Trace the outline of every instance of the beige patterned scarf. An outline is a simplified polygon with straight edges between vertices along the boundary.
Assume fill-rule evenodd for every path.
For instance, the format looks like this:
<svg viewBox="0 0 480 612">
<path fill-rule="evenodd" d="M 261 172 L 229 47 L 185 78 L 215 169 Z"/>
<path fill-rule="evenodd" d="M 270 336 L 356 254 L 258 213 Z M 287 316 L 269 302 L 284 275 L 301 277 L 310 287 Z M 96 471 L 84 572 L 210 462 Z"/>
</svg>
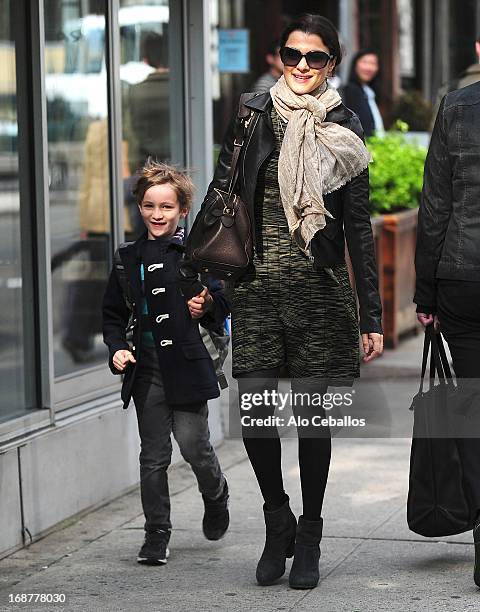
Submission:
<svg viewBox="0 0 480 612">
<path fill-rule="evenodd" d="M 326 113 L 341 104 L 341 97 L 335 89 L 327 88 L 326 82 L 310 94 L 298 95 L 291 90 L 283 76 L 270 90 L 274 106 L 280 117 L 288 121 L 280 153 L 278 167 L 278 175 L 281 198 L 290 232 L 303 252 L 310 256 L 310 242 L 317 231 L 325 227 L 325 215 L 333 217 L 324 206 L 323 195 L 337 190 L 363 171 L 368 165 L 371 157 L 361 139 L 352 131 L 332 122 L 325 122 Z"/>
</svg>

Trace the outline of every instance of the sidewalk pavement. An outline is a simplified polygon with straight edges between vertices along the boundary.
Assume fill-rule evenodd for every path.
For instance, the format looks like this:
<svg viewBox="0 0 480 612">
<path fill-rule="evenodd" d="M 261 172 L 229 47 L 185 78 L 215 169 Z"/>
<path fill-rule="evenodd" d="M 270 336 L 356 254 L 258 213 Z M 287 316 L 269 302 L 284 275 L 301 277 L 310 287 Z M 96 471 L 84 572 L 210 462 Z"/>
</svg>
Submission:
<svg viewBox="0 0 480 612">
<path fill-rule="evenodd" d="M 93 611 L 188 612 L 238 610 L 253 612 L 284 610 L 299 612 L 375 612 L 384 610 L 404 612 L 442 610 L 452 612 L 478 609 L 480 593 L 472 579 L 474 552 L 470 533 L 448 538 L 425 539 L 408 531 L 405 515 L 410 440 L 406 438 L 349 439 L 334 439 L 332 465 L 325 501 L 320 585 L 312 591 L 297 591 L 288 588 L 289 560 L 284 578 L 276 585 L 262 588 L 255 584 L 255 568 L 263 546 L 264 534 L 261 497 L 241 440 L 228 440 L 217 450 L 231 490 L 231 528 L 220 542 L 205 541 L 201 531 L 202 503 L 191 471 L 182 465 L 171 470 L 172 515 L 174 526 L 170 544 L 171 554 L 165 567 L 140 566 L 134 561 L 143 537 L 143 520 L 138 492 L 131 493 L 84 517 L 0 562 L 0 610 L 46 610 Z M 382 378 L 383 373 L 401 372 L 405 378 L 397 380 L 395 395 L 398 407 L 409 419 L 408 402 L 414 392 L 422 339 L 421 335 L 405 341 L 394 351 L 387 351 L 383 358 L 364 368 L 364 376 Z M 296 515 L 302 512 L 295 439 L 286 439 L 282 441 L 285 482 Z M 8 604 L 8 595 L 17 593 L 65 593 L 67 604 Z"/>
</svg>

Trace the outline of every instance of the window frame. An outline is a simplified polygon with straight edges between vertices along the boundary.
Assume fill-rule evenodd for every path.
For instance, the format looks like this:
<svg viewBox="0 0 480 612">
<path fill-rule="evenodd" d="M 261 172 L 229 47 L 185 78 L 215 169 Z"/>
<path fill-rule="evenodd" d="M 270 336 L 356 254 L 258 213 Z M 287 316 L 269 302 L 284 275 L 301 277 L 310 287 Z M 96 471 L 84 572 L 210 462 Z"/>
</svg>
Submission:
<svg viewBox="0 0 480 612">
<path fill-rule="evenodd" d="M 0 443 L 7 439 L 51 425 L 55 419 L 50 401 L 50 383 L 49 375 L 51 364 L 50 342 L 48 337 L 50 304 L 48 288 L 50 282 L 49 273 L 49 246 L 44 239 L 48 230 L 48 220 L 43 212 L 43 202 L 46 188 L 45 181 L 49 168 L 45 168 L 44 129 L 43 118 L 46 114 L 41 76 L 43 69 L 43 56 L 37 51 L 41 40 L 43 18 L 42 7 L 27 0 L 18 0 L 15 4 L 15 17 L 11 16 L 12 31 L 15 42 L 17 120 L 18 132 L 19 188 L 21 235 L 22 302 L 25 386 L 25 413 L 0 422 Z"/>
</svg>

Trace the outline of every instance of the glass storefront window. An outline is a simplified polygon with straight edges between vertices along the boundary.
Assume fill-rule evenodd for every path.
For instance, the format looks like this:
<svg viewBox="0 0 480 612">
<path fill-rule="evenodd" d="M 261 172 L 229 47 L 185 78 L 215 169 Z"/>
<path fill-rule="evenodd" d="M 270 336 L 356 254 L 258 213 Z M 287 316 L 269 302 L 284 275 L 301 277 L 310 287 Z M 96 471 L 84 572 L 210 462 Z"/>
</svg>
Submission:
<svg viewBox="0 0 480 612">
<path fill-rule="evenodd" d="M 58 407 L 64 407 L 81 398 L 114 385 L 106 367 L 106 352 L 101 333 L 101 303 L 109 271 L 112 237 L 110 173 L 110 152 L 106 42 L 106 18 L 107 0 L 87 0 L 81 3 L 66 3 L 61 0 L 44 0 L 45 13 L 49 18 L 45 25 L 45 84 L 47 108 L 53 322 L 54 342 L 55 402 Z M 183 104 L 181 96 L 171 94 L 179 89 L 170 82 L 170 49 L 172 45 L 181 52 L 180 40 L 172 40 L 169 34 L 171 8 L 168 0 L 121 0 L 118 10 L 122 120 L 121 167 L 124 190 L 123 203 L 125 236 L 127 240 L 135 238 L 143 229 L 133 193 L 137 171 L 149 157 L 167 162 L 180 161 L 178 151 L 183 151 L 183 137 L 175 133 L 170 118 L 182 116 Z M 179 3 L 174 0 L 175 10 L 179 15 Z"/>
<path fill-rule="evenodd" d="M 105 19 L 106 1 L 93 0 L 80 3 L 66 3 L 60 0 L 45 0 L 45 14 L 50 17 L 45 24 L 45 86 L 47 101 L 48 151 L 52 272 L 54 347 L 54 365 L 56 378 L 106 363 L 106 352 L 101 335 L 101 302 L 108 274 L 111 247 L 107 83 L 105 48 Z"/>
<path fill-rule="evenodd" d="M 15 43 L 11 28 L 13 1 L 9 0 L 0 0 L 0 14 L 2 18 L 0 25 L 0 308 L 2 315 L 0 322 L 0 422 L 25 414 L 26 406 L 24 366 L 23 308 L 22 289 L 22 231 L 20 217 L 18 138 L 16 95 Z"/>
<path fill-rule="evenodd" d="M 179 161 L 176 157 L 173 129 L 172 114 L 182 110 L 182 100 L 177 100 L 172 107 L 169 47 L 172 42 L 169 37 L 170 11 L 170 4 L 168 0 L 120 0 L 119 19 L 121 46 L 120 76 L 122 88 L 122 124 L 124 144 L 123 151 L 123 165 L 130 176 L 124 180 L 125 202 L 130 214 L 132 232 L 128 238 L 135 238 L 142 232 L 144 227 L 137 209 L 133 192 L 137 180 L 136 173 L 149 158 L 163 162 Z"/>
</svg>

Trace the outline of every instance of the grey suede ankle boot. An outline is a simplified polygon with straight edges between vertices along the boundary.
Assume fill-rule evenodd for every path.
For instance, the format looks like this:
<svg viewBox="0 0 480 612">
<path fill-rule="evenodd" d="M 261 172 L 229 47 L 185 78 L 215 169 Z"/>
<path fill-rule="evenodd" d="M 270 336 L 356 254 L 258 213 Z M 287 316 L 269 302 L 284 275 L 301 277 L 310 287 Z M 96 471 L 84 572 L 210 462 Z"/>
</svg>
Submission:
<svg viewBox="0 0 480 612">
<path fill-rule="evenodd" d="M 258 584 L 264 586 L 271 585 L 284 574 L 286 558 L 292 557 L 294 553 L 296 526 L 296 519 L 289 506 L 288 499 L 281 507 L 273 511 L 268 511 L 264 509 L 264 514 L 266 529 L 266 538 L 264 550 L 257 566 L 256 577 Z"/>
<path fill-rule="evenodd" d="M 323 519 L 316 521 L 309 521 L 300 516 L 298 523 L 295 545 L 294 559 L 289 576 L 289 584 L 291 588 L 300 589 L 310 589 L 317 586 L 319 579 L 319 566 L 320 550 L 319 545 L 322 535 Z"/>
</svg>

